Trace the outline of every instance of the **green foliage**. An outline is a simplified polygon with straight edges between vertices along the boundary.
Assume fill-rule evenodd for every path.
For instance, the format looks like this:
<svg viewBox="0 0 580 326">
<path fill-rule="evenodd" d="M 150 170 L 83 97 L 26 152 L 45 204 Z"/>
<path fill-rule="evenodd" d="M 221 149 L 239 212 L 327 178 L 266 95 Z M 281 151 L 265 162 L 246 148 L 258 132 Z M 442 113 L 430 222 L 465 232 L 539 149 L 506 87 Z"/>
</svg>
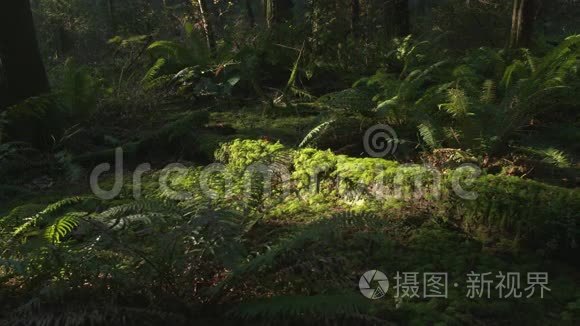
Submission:
<svg viewBox="0 0 580 326">
<path fill-rule="evenodd" d="M 207 66 L 210 62 L 209 54 L 206 48 L 199 45 L 203 44 L 199 39 L 200 36 L 194 37 L 192 35 L 188 44 L 182 44 L 174 41 L 162 40 L 151 43 L 147 48 L 148 54 L 157 60 L 147 73 L 144 82 L 149 83 L 154 82 L 154 78 L 161 74 L 161 70 L 165 71 L 165 74 L 170 73 L 175 73 L 187 67 L 202 66 Z"/>
<path fill-rule="evenodd" d="M 506 42 L 505 37 L 510 33 L 510 22 L 509 18 L 512 14 L 512 3 L 501 1 L 479 1 L 466 3 L 465 1 L 457 0 L 452 0 L 443 2 L 433 7 L 429 14 L 420 16 L 418 23 L 423 29 L 432 30 L 431 26 L 437 26 L 437 31 L 441 31 L 445 33 L 445 37 L 444 41 L 446 46 L 452 49 L 462 50 L 477 47 L 483 45 L 496 47 L 500 47 L 504 46 Z M 462 19 L 457 17 L 465 17 Z"/>
<path fill-rule="evenodd" d="M 59 201 L 48 206 L 44 209 L 36 214 L 28 217 L 24 219 L 26 222 L 16 228 L 11 234 L 15 237 L 22 237 L 26 238 L 28 235 L 36 233 L 31 230 L 40 223 L 69 207 L 86 201 L 90 198 L 86 197 L 71 197 Z M 68 217 L 69 221 L 75 217 Z"/>
<path fill-rule="evenodd" d="M 473 220 L 478 227 L 483 223 L 492 228 L 498 228 L 520 239 L 533 243 L 534 239 L 544 239 L 566 233 L 556 227 L 547 227 L 553 223 L 568 223 L 566 219 L 578 220 L 578 216 L 574 212 L 577 208 L 577 192 L 562 188 L 545 186 L 536 182 L 513 177 L 487 175 L 479 178 L 468 188 L 479 197 L 473 201 L 458 198 L 453 194 L 451 182 L 455 178 L 460 177 L 459 172 L 443 171 L 442 188 L 444 202 L 438 203 L 439 197 L 429 198 L 430 191 L 437 188 L 429 188 L 435 177 L 432 171 L 420 166 L 402 166 L 396 162 L 377 159 L 357 159 L 318 150 L 306 148 L 294 152 L 290 168 L 296 189 L 305 199 L 321 192 L 327 195 L 334 194 L 348 205 L 353 197 L 370 201 L 382 199 L 401 200 L 408 200 L 420 180 L 423 187 L 423 200 L 432 200 L 434 205 L 444 207 L 450 206 L 452 210 L 457 210 L 457 219 L 469 229 Z M 228 163 L 242 170 L 253 163 L 261 161 L 273 153 L 285 152 L 282 147 L 261 142 L 237 141 L 229 145 L 225 145 L 219 153 L 220 157 L 229 156 Z M 580 241 L 575 234 L 567 243 Z M 398 184 L 400 193 L 389 187 Z M 549 207 L 539 203 L 550 202 Z M 258 151 L 255 145 L 264 146 Z M 530 201 L 541 206 L 530 205 Z"/>
<path fill-rule="evenodd" d="M 489 104 L 493 104 L 496 100 L 496 95 L 497 93 L 495 83 L 493 80 L 487 80 L 483 82 L 482 90 L 482 94 L 480 99 L 481 103 L 489 105 Z"/>
<path fill-rule="evenodd" d="M 237 170 L 243 170 L 253 163 L 262 162 L 266 164 L 273 163 L 273 159 L 278 155 L 282 155 L 285 149 L 283 145 L 279 143 L 271 143 L 265 140 L 254 141 L 252 140 L 241 140 L 237 139 L 232 142 L 224 144 L 216 151 L 215 158 L 219 161 L 227 164 Z"/>
<path fill-rule="evenodd" d="M 10 173 L 28 166 L 34 159 L 38 151 L 34 149 L 27 143 L 23 142 L 8 142 L 6 143 L 0 143 L 0 176 L 6 177 L 10 176 Z"/>
<path fill-rule="evenodd" d="M 319 122 L 303 138 L 298 147 L 303 147 L 307 145 L 313 146 L 317 145 L 322 148 L 330 142 L 341 145 L 340 140 L 329 138 L 333 135 L 340 134 L 349 141 L 353 138 L 348 136 L 359 136 L 356 129 L 352 130 L 346 130 L 355 125 L 359 125 L 370 124 L 374 121 L 375 115 L 373 111 L 374 105 L 372 98 L 372 91 L 370 88 L 354 84 L 356 86 L 340 91 L 326 94 L 318 98 L 311 106 L 321 109 L 322 113 L 318 118 Z"/>
<path fill-rule="evenodd" d="M 344 110 L 345 111 L 362 112 L 369 111 L 374 107 L 369 90 L 362 88 L 351 88 L 342 91 L 326 94 L 317 99 L 317 103 L 322 106 L 338 111 Z"/>
<path fill-rule="evenodd" d="M 564 168 L 571 167 L 570 161 L 566 154 L 562 151 L 554 148 L 541 148 L 519 147 L 515 148 L 535 158 L 539 159 L 543 162 L 547 164 L 552 165 L 556 167 Z"/>
<path fill-rule="evenodd" d="M 53 96 L 43 95 L 44 96 L 33 97 L 26 100 L 7 109 L 5 113 L 5 121 L 4 130 L 5 138 L 10 141 L 23 141 L 37 145 L 47 145 L 47 139 L 54 135 L 58 135 L 63 130 L 63 120 L 64 116 L 57 106 Z M 31 133 L 25 133 L 22 131 L 30 129 L 35 131 Z"/>
<path fill-rule="evenodd" d="M 580 202 L 580 194 L 575 190 L 555 187 L 514 177 L 487 175 L 475 181 L 471 188 L 477 193 L 477 199 L 473 201 L 453 200 L 451 201 L 458 211 L 458 216 L 462 217 L 467 229 L 477 228 L 484 224 L 491 230 L 498 232 L 505 232 L 514 239 L 529 246 L 538 246 L 545 250 L 566 250 L 571 248 L 576 251 L 580 234 L 576 224 L 578 220 L 578 206 Z"/>
<path fill-rule="evenodd" d="M 66 136 L 67 130 L 85 123 L 95 113 L 97 106 L 97 101 L 102 91 L 101 82 L 88 67 L 75 65 L 72 60 L 68 60 L 59 68 L 60 76 L 55 82 L 53 93 L 30 98 L 7 109 L 3 114 L 2 130 L 3 134 L 8 141 L 21 141 L 44 149 L 57 147 L 59 140 Z"/>
<path fill-rule="evenodd" d="M 508 2 L 449 0 L 424 13 L 426 1 L 413 1 L 413 32 L 425 39 L 402 35 L 392 3 L 376 1 L 210 1 L 209 11 L 200 13 L 195 2 L 127 0 L 119 1 L 42 0 L 33 3 L 40 44 L 51 80 L 53 94 L 33 97 L 0 113 L 0 209 L 7 214 L 0 218 L 0 325 L 184 325 L 192 323 L 261 324 L 577 324 L 579 306 L 574 257 L 578 256 L 580 197 L 575 187 L 577 149 L 580 36 L 573 35 L 560 42 L 540 44 L 551 19 L 536 25 L 538 43 L 530 49 L 503 50 L 511 7 Z M 362 272 L 375 268 L 392 274 L 397 271 L 448 271 L 451 283 L 472 271 L 549 271 L 552 290 L 544 300 L 467 300 L 460 288 L 450 287 L 447 300 L 394 299 L 390 294 L 377 301 L 365 300 L 355 288 Z M 141 199 L 131 199 L 132 185 L 126 182 L 118 199 L 100 200 L 91 196 L 65 197 L 62 193 L 78 193 L 88 164 L 112 160 L 113 146 L 122 146 L 130 156 L 128 168 L 146 159 L 154 166 L 176 159 L 189 166 L 173 173 L 154 171 L 145 175 Z M 395 128 L 400 139 L 396 160 L 361 158 L 360 139 L 366 127 L 386 122 Z M 475 178 L 455 166 L 468 162 L 481 162 L 489 171 Z M 525 175 L 571 186 L 567 189 L 513 176 L 507 166 Z M 216 148 L 214 172 L 194 164 Z M 208 50 L 203 27 L 212 27 L 217 49 Z M 475 195 L 470 199 L 458 197 L 457 183 Z M 442 168 L 439 172 L 425 165 L 405 163 L 423 161 Z M 282 145 L 300 142 L 298 149 Z M 292 2 L 293 9 L 279 7 Z"/>
<path fill-rule="evenodd" d="M 82 217 L 86 215 L 85 213 L 75 212 L 74 213 L 66 214 L 56 219 L 54 223 L 47 228 L 44 235 L 47 240 L 52 243 L 57 244 L 76 227 L 79 225 L 79 221 Z"/>
<path fill-rule="evenodd" d="M 168 88 L 173 90 L 173 95 L 198 98 L 203 97 L 223 97 L 230 96 L 233 88 L 240 81 L 242 74 L 238 68 L 239 62 L 234 59 L 234 55 L 228 52 L 227 48 L 221 49 L 215 58 L 210 55 L 209 50 L 205 44 L 201 33 L 193 28 L 193 24 L 187 23 L 184 27 L 185 38 L 182 42 L 167 40 L 160 40 L 152 43 L 145 49 L 154 62 L 141 81 L 145 89 L 151 90 Z"/>
<path fill-rule="evenodd" d="M 359 84 L 363 83 L 379 90 L 376 96 L 378 118 L 396 126 L 417 125 L 422 141 L 430 148 L 451 147 L 475 150 L 480 153 L 493 154 L 505 147 L 529 121 L 551 108 L 570 101 L 572 94 L 569 84 L 574 85 L 578 63 L 578 36 L 571 36 L 540 59 L 535 57 L 528 51 L 523 50 L 512 59 L 508 53 L 487 48 L 472 49 L 454 66 L 445 61 L 437 61 L 438 56 L 431 57 L 428 48 L 421 47 L 421 43 L 408 38 L 399 45 L 396 57 L 405 63 L 399 76 L 394 72 L 378 71 L 374 76 L 360 80 Z M 408 57 L 422 59 L 417 61 L 404 59 Z"/>
<path fill-rule="evenodd" d="M 314 322 L 318 320 L 331 321 L 338 323 L 348 320 L 354 321 L 358 319 L 363 320 L 365 318 L 360 313 L 368 308 L 367 302 L 359 295 L 320 295 L 316 296 L 298 296 L 276 297 L 254 302 L 246 302 L 239 305 L 233 310 L 228 313 L 234 316 L 239 317 L 245 320 L 268 320 L 270 324 L 274 324 L 278 320 L 283 322 L 287 322 L 291 320 L 309 320 L 309 322 Z"/>
<path fill-rule="evenodd" d="M 435 128 L 431 122 L 425 121 L 427 122 L 422 123 L 418 125 L 418 129 L 423 142 L 431 149 L 436 149 L 441 147 L 440 141 L 441 137 L 438 133 L 439 130 L 435 129 Z"/>
<path fill-rule="evenodd" d="M 90 117 L 92 113 L 96 110 L 97 100 L 99 98 L 101 89 L 100 81 L 94 76 L 94 72 L 87 67 L 75 65 L 71 59 L 64 62 L 62 73 L 62 79 L 57 85 L 58 100 L 66 111 L 69 118 L 74 122 L 78 122 L 83 121 Z"/>
<path fill-rule="evenodd" d="M 456 313 L 425 304 L 387 299 L 388 305 L 371 305 L 352 288 L 362 273 L 381 261 L 390 266 L 387 270 L 432 270 L 434 266 L 450 269 L 456 277 L 478 266 L 506 271 L 506 265 L 482 253 L 480 246 L 490 240 L 471 233 L 487 227 L 497 239 L 535 248 L 540 242 L 545 253 L 573 252 L 579 235 L 576 225 L 579 199 L 576 191 L 541 184 L 512 177 L 484 175 L 468 188 L 479 195 L 476 201 L 465 201 L 446 193 L 441 202 L 428 196 L 423 203 L 430 207 L 424 212 L 405 213 L 392 205 L 376 205 L 364 191 L 359 194 L 367 200 L 362 206 L 352 198 L 352 191 L 371 188 L 380 182 L 394 183 L 399 177 L 404 187 L 412 187 L 417 176 L 429 181 L 429 172 L 417 166 L 402 166 L 397 162 L 378 159 L 353 158 L 308 148 L 291 151 L 280 144 L 263 141 L 236 140 L 225 144 L 215 154 L 225 164 L 224 176 L 208 179 L 210 189 L 218 189 L 228 175 L 236 176 L 253 163 L 285 165 L 291 171 L 292 184 L 273 184 L 274 190 L 288 186 L 294 188 L 293 195 L 274 201 L 266 197 L 236 191 L 244 189 L 247 176 L 234 178 L 230 186 L 211 199 L 200 186 L 202 168 L 189 168 L 183 173 L 168 177 L 172 191 L 185 191 L 190 195 L 177 197 L 147 186 L 142 200 L 121 199 L 102 201 L 85 197 L 72 197 L 47 206 L 24 206 L 11 212 L 0 224 L 17 226 L 1 232 L 1 237 L 27 241 L 9 242 L 3 247 L 2 277 L 15 278 L 26 276 L 27 293 L 34 298 L 35 309 L 24 303 L 5 323 L 57 318 L 53 306 L 80 323 L 91 321 L 100 325 L 110 318 L 129 316 L 123 324 L 130 324 L 146 318 L 153 324 L 161 317 L 181 325 L 186 320 L 215 317 L 211 311 L 195 309 L 219 303 L 228 306 L 227 319 L 262 324 L 311 321 L 352 322 L 373 324 L 401 320 L 418 320 L 417 312 L 436 318 L 457 321 Z M 278 212 L 297 212 L 295 205 L 302 206 L 301 214 L 311 214 L 307 223 L 296 224 L 297 215 L 272 217 Z M 93 307 L 91 316 L 73 304 L 70 298 L 83 298 L 84 306 Z M 320 173 L 318 188 L 315 193 L 309 193 L 312 173 Z M 451 291 L 451 304 L 460 306 L 465 294 Z M 227 189 L 234 193 L 232 197 L 223 196 Z M 136 296 L 146 301 L 128 301 Z M 498 318 L 511 321 L 510 314 Z M 151 304 L 155 309 L 143 312 Z M 571 312 L 560 310 L 566 317 Z M 273 207 L 271 211 L 259 207 Z M 501 309 L 491 304 L 490 309 Z"/>
<path fill-rule="evenodd" d="M 469 111 L 469 105 L 470 107 L 469 99 L 464 92 L 460 89 L 448 89 L 448 98 L 449 102 L 440 105 L 440 108 L 444 110 L 456 119 L 461 119 L 466 117 L 470 114 Z"/>
<path fill-rule="evenodd" d="M 298 146 L 300 148 L 304 147 L 316 141 L 316 140 L 320 135 L 324 133 L 327 128 L 333 123 L 334 123 L 334 120 L 330 120 L 322 123 L 313 128 L 303 139 Z"/>
</svg>

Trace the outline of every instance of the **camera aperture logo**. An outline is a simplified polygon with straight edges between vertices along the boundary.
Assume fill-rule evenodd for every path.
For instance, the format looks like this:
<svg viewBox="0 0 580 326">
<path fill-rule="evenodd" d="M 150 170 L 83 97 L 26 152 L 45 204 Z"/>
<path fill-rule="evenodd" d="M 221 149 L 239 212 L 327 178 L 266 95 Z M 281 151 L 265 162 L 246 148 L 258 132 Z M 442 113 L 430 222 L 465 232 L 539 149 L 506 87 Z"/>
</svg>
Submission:
<svg viewBox="0 0 580 326">
<path fill-rule="evenodd" d="M 359 281 L 359 288 L 362 294 L 366 297 L 373 300 L 383 298 L 387 292 L 389 288 L 389 283 L 387 277 L 383 272 L 376 270 L 369 270 L 363 274 Z"/>
<path fill-rule="evenodd" d="M 363 140 L 363 145 L 366 153 L 370 156 L 376 158 L 383 158 L 396 152 L 398 144 L 400 143 L 397 133 L 391 126 L 384 124 L 378 124 L 369 128 L 365 133 Z"/>
</svg>

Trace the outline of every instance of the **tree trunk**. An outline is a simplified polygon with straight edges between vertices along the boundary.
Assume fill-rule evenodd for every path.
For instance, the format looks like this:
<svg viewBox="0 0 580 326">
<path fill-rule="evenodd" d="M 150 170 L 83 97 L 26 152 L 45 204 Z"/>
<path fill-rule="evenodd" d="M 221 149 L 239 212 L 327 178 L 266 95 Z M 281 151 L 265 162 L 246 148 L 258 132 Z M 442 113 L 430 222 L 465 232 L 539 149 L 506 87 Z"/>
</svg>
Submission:
<svg viewBox="0 0 580 326">
<path fill-rule="evenodd" d="M 115 5 L 114 0 L 107 0 L 107 11 L 109 26 L 109 31 L 111 34 L 115 33 L 116 29 L 115 10 Z"/>
<path fill-rule="evenodd" d="M 528 47 L 531 43 L 533 32 L 535 17 L 535 0 L 514 0 L 513 4 L 512 19 L 512 25 L 509 44 L 510 48 Z"/>
<path fill-rule="evenodd" d="M 396 30 L 397 36 L 407 36 L 410 32 L 410 19 L 409 0 L 395 0 L 395 4 L 396 22 L 397 29 Z"/>
<path fill-rule="evenodd" d="M 216 51 L 216 41 L 212 23 L 211 11 L 209 1 L 213 0 L 198 0 L 199 9 L 206 38 L 206 42 L 211 55 L 215 57 Z"/>
<path fill-rule="evenodd" d="M 359 35 L 359 24 L 361 11 L 360 4 L 360 0 L 351 0 L 351 33 L 356 37 L 360 36 Z"/>
<path fill-rule="evenodd" d="M 246 13 L 248 18 L 248 22 L 250 27 L 254 27 L 255 25 L 255 17 L 252 6 L 251 1 L 252 0 L 246 0 L 245 3 L 246 9 Z"/>
<path fill-rule="evenodd" d="M 38 46 L 29 0 L 0 0 L 0 110 L 26 99 L 49 91 L 49 84 Z"/>
<path fill-rule="evenodd" d="M 393 0 L 391 1 L 385 1 L 384 11 L 385 21 L 385 26 L 387 37 L 400 37 L 408 35 L 410 32 L 410 17 L 409 0 Z"/>
<path fill-rule="evenodd" d="M 278 23 L 288 22 L 292 17 L 292 10 L 293 4 L 291 0 L 264 0 L 264 3 L 267 26 L 270 28 Z"/>
</svg>

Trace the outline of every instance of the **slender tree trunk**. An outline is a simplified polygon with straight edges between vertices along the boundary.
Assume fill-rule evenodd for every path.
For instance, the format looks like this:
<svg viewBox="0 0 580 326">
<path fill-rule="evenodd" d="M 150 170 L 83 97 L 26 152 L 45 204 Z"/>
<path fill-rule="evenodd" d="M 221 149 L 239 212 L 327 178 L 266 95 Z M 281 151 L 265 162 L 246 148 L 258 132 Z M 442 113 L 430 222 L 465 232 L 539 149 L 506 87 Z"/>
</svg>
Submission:
<svg viewBox="0 0 580 326">
<path fill-rule="evenodd" d="M 112 35 L 115 32 L 116 28 L 115 11 L 115 5 L 114 0 L 107 0 L 107 11 L 109 22 L 109 30 Z"/>
<path fill-rule="evenodd" d="M 307 21 L 309 22 L 310 26 L 310 37 L 307 39 L 310 39 L 309 46 L 313 54 L 319 53 L 319 44 L 317 41 L 317 39 L 321 29 L 320 22 L 321 10 L 319 0 L 311 0 L 308 4 L 308 12 L 310 13 L 310 17 Z"/>
<path fill-rule="evenodd" d="M 151 0 L 151 6 L 153 10 L 165 10 L 167 6 L 167 1 L 165 0 Z"/>
<path fill-rule="evenodd" d="M 384 8 L 385 26 L 387 37 L 400 37 L 408 35 L 410 32 L 410 17 L 409 0 L 393 0 L 389 1 L 384 1 Z"/>
<path fill-rule="evenodd" d="M 73 46 L 70 38 L 69 35 L 66 30 L 63 26 L 59 26 L 57 29 L 57 38 L 58 42 L 57 47 L 58 45 L 57 50 L 56 52 L 58 57 L 65 57 L 67 53 L 71 50 Z"/>
<path fill-rule="evenodd" d="M 26 99 L 49 91 L 49 84 L 38 46 L 29 0 L 0 0 L 0 110 Z"/>
<path fill-rule="evenodd" d="M 394 8 L 396 15 L 396 24 L 397 28 L 396 30 L 397 36 L 407 36 L 410 32 L 410 19 L 409 0 L 395 0 Z"/>
<path fill-rule="evenodd" d="M 360 36 L 359 35 L 359 25 L 361 10 L 360 4 L 360 0 L 351 0 L 351 33 L 356 37 Z"/>
<path fill-rule="evenodd" d="M 248 22 L 250 26 L 250 27 L 254 27 L 256 23 L 255 22 L 255 17 L 251 3 L 251 0 L 247 0 L 245 1 L 246 13 L 248 18 Z"/>
<path fill-rule="evenodd" d="M 266 20 L 266 27 L 271 28 L 273 24 L 275 14 L 274 11 L 274 0 L 264 0 L 263 3 L 264 3 L 263 8 L 264 6 L 264 13 Z"/>
<path fill-rule="evenodd" d="M 270 28 L 276 24 L 289 21 L 292 17 L 292 10 L 293 4 L 291 0 L 264 0 L 265 14 L 268 28 Z"/>
<path fill-rule="evenodd" d="M 215 56 L 216 52 L 216 41 L 214 32 L 213 28 L 211 15 L 210 6 L 208 1 L 213 1 L 211 0 L 198 0 L 199 9 L 206 38 L 206 42 L 209 50 L 212 56 Z"/>
<path fill-rule="evenodd" d="M 509 44 L 510 48 L 528 47 L 531 43 L 535 19 L 535 0 L 514 0 L 513 4 L 512 19 L 512 25 Z"/>
</svg>

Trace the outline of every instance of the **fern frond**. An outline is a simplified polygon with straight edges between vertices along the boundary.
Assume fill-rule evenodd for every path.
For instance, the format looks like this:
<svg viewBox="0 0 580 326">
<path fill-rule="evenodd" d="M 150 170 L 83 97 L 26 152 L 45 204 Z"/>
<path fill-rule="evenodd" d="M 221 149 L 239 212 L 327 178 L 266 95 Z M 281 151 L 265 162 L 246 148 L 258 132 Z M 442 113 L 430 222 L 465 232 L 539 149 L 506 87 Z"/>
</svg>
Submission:
<svg viewBox="0 0 580 326">
<path fill-rule="evenodd" d="M 514 85 L 516 78 L 521 76 L 525 76 L 526 72 L 525 65 L 522 61 L 518 60 L 514 60 L 514 62 L 505 69 L 500 85 L 506 90 L 510 89 Z"/>
<path fill-rule="evenodd" d="M 465 93 L 463 90 L 456 88 L 448 90 L 448 98 L 449 102 L 439 105 L 440 109 L 443 109 L 456 118 L 463 118 L 469 115 L 470 103 L 469 97 Z"/>
<path fill-rule="evenodd" d="M 567 156 L 564 152 L 553 148 L 549 148 L 542 152 L 546 156 L 543 161 L 547 163 L 555 165 L 559 167 L 570 167 L 571 165 L 570 161 Z"/>
<path fill-rule="evenodd" d="M 99 82 L 87 67 L 75 65 L 72 60 L 67 60 L 64 67 L 63 77 L 58 90 L 59 96 L 58 100 L 68 112 L 69 115 L 79 119 L 87 118 L 96 108 L 100 87 Z"/>
<path fill-rule="evenodd" d="M 543 162 L 557 167 L 564 168 L 570 167 L 571 163 L 567 155 L 562 151 L 555 148 L 544 148 L 520 147 L 514 147 L 518 150 L 525 152 L 525 153 L 536 157 Z"/>
<path fill-rule="evenodd" d="M 440 143 L 435 134 L 436 134 L 435 128 L 433 126 L 430 122 L 425 122 L 420 124 L 419 123 L 418 129 L 422 139 L 431 149 L 435 149 L 440 147 Z"/>
<path fill-rule="evenodd" d="M 129 203 L 116 206 L 110 208 L 97 215 L 96 214 L 96 219 L 104 221 L 110 221 L 131 215 L 147 212 L 172 212 L 174 213 L 178 210 L 176 206 L 166 204 L 163 202 L 152 200 L 139 200 L 137 201 L 129 202 Z"/>
<path fill-rule="evenodd" d="M 11 225 L 15 223 L 20 223 L 24 219 L 34 215 L 38 213 L 46 207 L 45 205 L 30 203 L 23 205 L 19 206 L 13 209 L 5 216 L 0 218 L 1 225 L 4 227 Z"/>
<path fill-rule="evenodd" d="M 190 57 L 188 53 L 187 48 L 180 44 L 176 42 L 164 40 L 152 42 L 147 48 L 147 51 L 151 54 L 158 57 L 173 58 L 182 63 L 189 61 Z"/>
<path fill-rule="evenodd" d="M 78 226 L 82 218 L 89 214 L 85 212 L 71 212 L 55 220 L 52 225 L 46 228 L 44 235 L 45 239 L 54 244 L 60 243 L 63 238 L 71 232 L 74 228 Z"/>
<path fill-rule="evenodd" d="M 484 104 L 491 104 L 495 102 L 496 98 L 496 88 L 495 83 L 493 80 L 487 79 L 483 84 L 482 89 L 482 93 L 480 98 L 480 102 Z"/>
<path fill-rule="evenodd" d="M 537 71 L 536 64 L 535 60 L 536 60 L 528 49 L 523 49 L 524 55 L 525 58 L 532 74 L 536 72 Z"/>
<path fill-rule="evenodd" d="M 26 218 L 26 222 L 15 229 L 12 234 L 14 237 L 21 236 L 28 231 L 38 223 L 46 218 L 72 206 L 82 203 L 90 199 L 93 199 L 93 197 L 88 197 L 79 196 L 67 198 L 47 206 L 45 209 L 38 213 L 33 216 Z"/>
<path fill-rule="evenodd" d="M 157 59 L 155 63 L 149 69 L 146 73 L 142 80 L 142 82 L 147 88 L 151 88 L 154 84 L 157 84 L 153 82 L 157 80 L 156 76 L 157 77 L 163 67 L 166 65 L 167 61 L 165 58 L 162 57 Z"/>
<path fill-rule="evenodd" d="M 327 128 L 335 122 L 335 120 L 331 119 L 333 120 L 326 121 L 313 128 L 303 139 L 298 146 L 299 148 L 303 148 L 305 146 L 310 144 L 318 137 L 325 132 Z"/>
</svg>

